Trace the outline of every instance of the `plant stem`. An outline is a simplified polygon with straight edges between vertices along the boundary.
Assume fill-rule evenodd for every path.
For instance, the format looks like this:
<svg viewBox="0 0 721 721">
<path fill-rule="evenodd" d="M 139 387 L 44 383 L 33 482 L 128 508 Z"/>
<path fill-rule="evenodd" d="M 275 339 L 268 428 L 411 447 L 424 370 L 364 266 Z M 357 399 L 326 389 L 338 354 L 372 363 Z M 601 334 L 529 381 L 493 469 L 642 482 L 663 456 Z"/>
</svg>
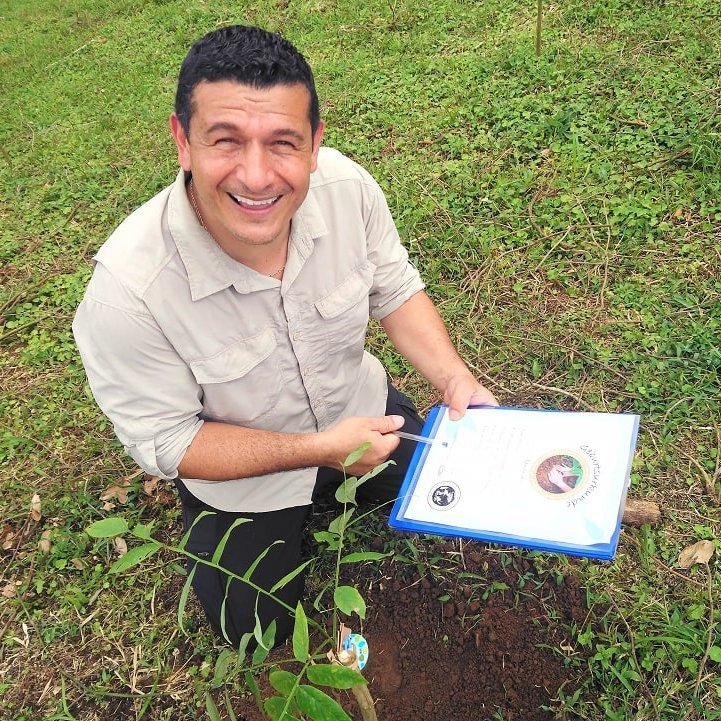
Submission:
<svg viewBox="0 0 721 721">
<path fill-rule="evenodd" d="M 378 721 L 372 697 L 366 685 L 359 684 L 350 688 L 360 708 L 363 721 Z"/>
<path fill-rule="evenodd" d="M 536 55 L 540 55 L 541 47 L 541 37 L 542 25 L 543 9 L 542 0 L 538 0 L 537 3 L 536 35 L 535 42 L 535 49 Z"/>
</svg>

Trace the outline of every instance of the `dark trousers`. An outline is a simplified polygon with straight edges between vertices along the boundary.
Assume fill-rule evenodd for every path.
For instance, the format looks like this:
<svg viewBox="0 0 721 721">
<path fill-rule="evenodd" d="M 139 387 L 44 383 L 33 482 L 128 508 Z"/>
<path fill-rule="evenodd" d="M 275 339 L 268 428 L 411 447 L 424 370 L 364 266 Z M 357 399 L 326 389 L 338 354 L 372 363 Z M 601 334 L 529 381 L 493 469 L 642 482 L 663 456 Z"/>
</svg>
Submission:
<svg viewBox="0 0 721 721">
<path fill-rule="evenodd" d="M 182 505 L 183 523 L 186 530 L 193 528 L 185 548 L 197 557 L 210 559 L 219 543 L 237 519 L 250 519 L 233 528 L 218 564 L 241 577 L 263 553 L 268 551 L 251 574 L 250 581 L 267 591 L 302 563 L 301 547 L 304 528 L 310 505 L 300 506 L 262 513 L 226 512 L 211 508 L 194 497 L 180 480 L 176 481 Z M 190 561 L 188 565 L 189 572 L 195 566 L 193 588 L 215 632 L 236 647 L 244 634 L 254 631 L 257 616 L 264 631 L 274 618 L 276 622 L 275 645 L 279 644 L 293 632 L 293 618 L 282 605 L 244 582 L 230 579 L 228 575 L 204 564 Z M 395 499 L 415 449 L 415 442 L 402 440 L 391 458 L 395 463 L 359 488 L 359 498 L 375 502 L 386 502 Z M 406 419 L 403 429 L 412 433 L 420 433 L 424 423 L 411 400 L 389 383 L 386 415 L 401 415 Z M 302 572 L 272 594 L 293 609 L 303 593 L 304 581 Z M 332 468 L 319 468 L 314 497 L 340 484 L 344 474 Z M 202 511 L 210 511 L 211 515 L 204 516 L 193 526 L 194 521 Z"/>
</svg>

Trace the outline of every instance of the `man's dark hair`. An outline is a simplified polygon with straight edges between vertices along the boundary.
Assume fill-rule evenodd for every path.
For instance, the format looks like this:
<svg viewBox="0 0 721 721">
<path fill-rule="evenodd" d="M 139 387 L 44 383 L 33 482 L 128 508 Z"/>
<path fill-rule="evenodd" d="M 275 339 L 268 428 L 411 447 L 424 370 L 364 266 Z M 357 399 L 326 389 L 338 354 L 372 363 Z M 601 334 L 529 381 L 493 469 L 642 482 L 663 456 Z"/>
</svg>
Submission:
<svg viewBox="0 0 721 721">
<path fill-rule="evenodd" d="M 230 80 L 259 89 L 280 85 L 302 84 L 310 93 L 309 118 L 313 134 L 320 123 L 319 104 L 312 71 L 307 62 L 294 46 L 279 35 L 251 26 L 234 25 L 218 29 L 207 34 L 192 46 L 181 66 L 175 100 L 175 112 L 187 136 L 193 108 L 192 96 L 194 89 L 200 82 Z"/>
</svg>

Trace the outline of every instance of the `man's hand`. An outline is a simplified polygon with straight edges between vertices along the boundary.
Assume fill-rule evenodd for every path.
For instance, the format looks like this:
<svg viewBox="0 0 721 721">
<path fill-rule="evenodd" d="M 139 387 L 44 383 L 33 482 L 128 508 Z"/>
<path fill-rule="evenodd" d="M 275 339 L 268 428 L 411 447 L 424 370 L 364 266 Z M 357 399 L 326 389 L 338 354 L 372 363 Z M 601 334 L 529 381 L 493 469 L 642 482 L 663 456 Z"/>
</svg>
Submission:
<svg viewBox="0 0 721 721">
<path fill-rule="evenodd" d="M 497 406 L 498 402 L 490 391 L 482 385 L 468 372 L 450 377 L 444 392 L 444 401 L 449 407 L 449 418 L 454 421 L 462 418 L 469 405 L 484 405 Z"/>
<path fill-rule="evenodd" d="M 344 470 L 353 475 L 362 475 L 384 462 L 397 447 L 400 439 L 391 433 L 401 428 L 404 422 L 404 417 L 396 415 L 377 417 L 353 417 L 345 419 L 318 435 L 323 438 L 323 445 L 327 447 L 327 456 L 324 465 L 339 468 L 348 455 L 365 443 L 371 444 L 358 461 Z"/>
</svg>

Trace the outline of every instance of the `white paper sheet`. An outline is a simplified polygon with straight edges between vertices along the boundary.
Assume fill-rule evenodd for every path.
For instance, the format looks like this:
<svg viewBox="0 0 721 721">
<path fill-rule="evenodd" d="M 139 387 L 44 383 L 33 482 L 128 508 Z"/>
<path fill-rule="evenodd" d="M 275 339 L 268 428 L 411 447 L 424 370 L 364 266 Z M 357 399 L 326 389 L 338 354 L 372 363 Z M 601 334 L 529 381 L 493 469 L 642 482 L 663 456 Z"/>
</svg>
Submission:
<svg viewBox="0 0 721 721">
<path fill-rule="evenodd" d="M 619 509 L 626 488 L 637 416 L 622 414 L 548 412 L 514 409 L 469 409 L 461 421 L 450 421 L 444 407 L 439 413 L 433 443 L 429 447 L 410 499 L 403 514 L 403 518 L 451 526 L 580 545 L 608 543 L 617 528 Z"/>
</svg>

